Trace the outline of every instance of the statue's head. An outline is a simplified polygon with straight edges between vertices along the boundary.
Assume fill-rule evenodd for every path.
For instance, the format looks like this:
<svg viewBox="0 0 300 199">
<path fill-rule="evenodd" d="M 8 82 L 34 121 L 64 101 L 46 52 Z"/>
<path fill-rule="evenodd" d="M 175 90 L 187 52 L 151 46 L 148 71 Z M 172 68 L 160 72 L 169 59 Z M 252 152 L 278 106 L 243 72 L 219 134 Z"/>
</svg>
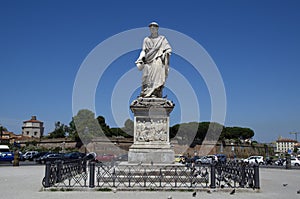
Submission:
<svg viewBox="0 0 300 199">
<path fill-rule="evenodd" d="M 152 35 L 157 35 L 158 34 L 158 30 L 159 26 L 158 23 L 154 22 L 151 22 L 149 25 L 150 31 Z"/>
<path fill-rule="evenodd" d="M 159 27 L 158 23 L 154 22 L 152 22 L 147 26 L 149 27 L 153 26 L 158 28 Z"/>
</svg>

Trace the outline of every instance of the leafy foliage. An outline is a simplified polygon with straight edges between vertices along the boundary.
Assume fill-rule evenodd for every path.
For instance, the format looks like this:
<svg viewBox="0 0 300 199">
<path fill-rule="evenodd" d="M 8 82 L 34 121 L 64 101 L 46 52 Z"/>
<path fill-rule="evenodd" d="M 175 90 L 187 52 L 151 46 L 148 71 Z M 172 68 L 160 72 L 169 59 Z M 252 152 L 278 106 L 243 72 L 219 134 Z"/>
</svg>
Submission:
<svg viewBox="0 0 300 199">
<path fill-rule="evenodd" d="M 98 116 L 97 119 L 98 123 L 100 126 L 102 130 L 106 136 L 111 137 L 112 135 L 112 133 L 110 127 L 106 124 L 105 119 L 103 116 Z"/>
<path fill-rule="evenodd" d="M 108 137 L 117 136 L 122 136 L 126 138 L 130 138 L 133 137 L 134 127 L 134 122 L 128 118 L 124 123 L 124 127 L 120 128 L 111 128 L 107 125 L 104 116 L 99 116 L 95 119 L 95 115 L 92 111 L 85 109 L 79 111 L 77 115 L 73 117 L 71 123 L 70 121 L 69 126 L 56 122 L 54 131 L 50 133 L 49 137 L 54 138 L 62 138 L 66 136 L 66 132 L 68 133 L 68 137 L 76 141 L 82 145 L 82 141 L 87 143 L 91 141 L 91 139 L 104 136 Z M 178 137 L 179 144 L 184 144 L 191 143 L 190 146 L 200 145 L 205 139 L 209 141 L 212 140 L 219 140 L 223 141 L 227 139 L 232 139 L 238 141 L 241 139 L 248 139 L 254 137 L 254 132 L 251 128 L 235 127 L 226 127 L 218 123 L 214 122 L 190 122 L 188 123 L 177 124 L 169 128 L 170 138 Z"/>
<path fill-rule="evenodd" d="M 204 139 L 209 140 L 217 140 L 233 139 L 237 140 L 242 139 L 248 139 L 253 137 L 254 135 L 254 131 L 249 128 L 235 127 L 225 127 L 222 125 L 218 123 L 214 122 L 189 122 L 191 123 L 187 123 L 177 124 L 175 125 L 170 128 L 170 138 L 175 138 L 173 137 L 178 136 L 180 144 L 191 143 L 193 143 L 191 145 L 201 144 L 202 143 Z"/>
<path fill-rule="evenodd" d="M 65 138 L 66 136 L 66 132 L 68 132 L 68 126 L 67 126 L 63 124 L 58 121 L 56 122 L 55 123 L 55 130 L 48 135 L 49 138 Z"/>
<path fill-rule="evenodd" d="M 223 133 L 222 131 L 221 138 L 221 139 L 225 138 L 226 139 L 248 139 L 253 137 L 254 136 L 254 132 L 253 130 L 249 128 L 235 127 L 225 127 L 225 129 Z"/>
</svg>

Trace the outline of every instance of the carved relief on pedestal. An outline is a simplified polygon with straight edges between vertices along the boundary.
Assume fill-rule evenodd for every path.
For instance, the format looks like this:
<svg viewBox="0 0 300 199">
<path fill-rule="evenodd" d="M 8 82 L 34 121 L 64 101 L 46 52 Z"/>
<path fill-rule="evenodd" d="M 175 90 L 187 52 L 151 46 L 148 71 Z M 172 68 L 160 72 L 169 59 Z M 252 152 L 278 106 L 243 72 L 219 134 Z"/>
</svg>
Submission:
<svg viewBox="0 0 300 199">
<path fill-rule="evenodd" d="M 135 137 L 136 141 L 143 142 L 167 142 L 168 138 L 167 139 L 168 134 L 167 127 L 168 127 L 166 119 L 155 119 L 157 120 L 149 119 L 151 120 L 139 119 L 137 117 L 136 128 L 136 135 Z"/>
</svg>

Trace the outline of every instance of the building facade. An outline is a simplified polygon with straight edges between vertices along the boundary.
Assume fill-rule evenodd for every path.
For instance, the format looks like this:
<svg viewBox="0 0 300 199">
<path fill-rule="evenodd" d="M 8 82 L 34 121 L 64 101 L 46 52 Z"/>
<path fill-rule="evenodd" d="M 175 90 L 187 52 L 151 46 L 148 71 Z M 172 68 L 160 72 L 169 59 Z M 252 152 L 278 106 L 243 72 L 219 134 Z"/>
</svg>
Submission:
<svg viewBox="0 0 300 199">
<path fill-rule="evenodd" d="M 41 138 L 43 136 L 44 130 L 43 122 L 37 120 L 36 116 L 32 116 L 30 120 L 24 121 L 23 120 L 22 132 L 22 136 L 30 137 L 35 138 Z"/>
<path fill-rule="evenodd" d="M 290 151 L 291 152 L 295 151 L 294 150 L 295 145 L 297 144 L 297 141 L 292 139 L 284 138 L 280 137 L 276 142 L 276 151 L 274 152 L 281 153 L 286 153 Z"/>
<path fill-rule="evenodd" d="M 22 137 L 21 135 L 17 135 L 12 132 L 6 131 L 2 131 L 0 137 L 0 144 L 13 144 L 14 142 Z"/>
</svg>

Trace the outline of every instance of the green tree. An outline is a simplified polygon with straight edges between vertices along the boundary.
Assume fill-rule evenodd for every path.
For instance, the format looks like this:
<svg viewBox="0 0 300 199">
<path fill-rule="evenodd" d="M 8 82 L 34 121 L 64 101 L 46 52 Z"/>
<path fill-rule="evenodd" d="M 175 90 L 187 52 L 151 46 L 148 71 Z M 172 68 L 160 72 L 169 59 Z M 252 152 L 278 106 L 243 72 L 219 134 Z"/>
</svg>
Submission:
<svg viewBox="0 0 300 199">
<path fill-rule="evenodd" d="M 76 129 L 76 127 L 73 116 L 72 119 L 69 124 L 68 130 L 69 138 L 73 139 L 74 141 L 78 136 L 79 138 L 78 133 Z"/>
<path fill-rule="evenodd" d="M 242 139 L 248 139 L 253 137 L 254 136 L 254 132 L 253 130 L 249 128 L 235 127 L 225 127 L 225 131 L 222 133 L 221 137 L 227 139 L 233 139 L 237 140 Z"/>
<path fill-rule="evenodd" d="M 82 141 L 79 136 L 78 134 L 74 120 L 74 117 L 72 117 L 72 121 L 69 124 L 68 131 L 69 135 L 69 139 L 70 138 L 75 141 L 76 141 L 76 147 L 79 148 L 83 145 Z"/>
<path fill-rule="evenodd" d="M 63 124 L 58 121 L 56 122 L 55 123 L 55 129 L 54 131 L 50 133 L 48 137 L 51 138 L 65 138 L 66 136 L 66 132 L 68 131 L 68 127 L 67 126 Z"/>
<path fill-rule="evenodd" d="M 169 136 L 170 138 L 174 138 L 176 135 L 180 126 L 180 124 L 175 124 L 177 125 L 173 125 L 173 126 L 169 128 Z"/>
<path fill-rule="evenodd" d="M 112 133 L 110 127 L 106 124 L 105 119 L 103 116 L 99 116 L 98 115 L 97 120 L 102 130 L 106 136 L 111 137 L 112 135 Z"/>
</svg>

